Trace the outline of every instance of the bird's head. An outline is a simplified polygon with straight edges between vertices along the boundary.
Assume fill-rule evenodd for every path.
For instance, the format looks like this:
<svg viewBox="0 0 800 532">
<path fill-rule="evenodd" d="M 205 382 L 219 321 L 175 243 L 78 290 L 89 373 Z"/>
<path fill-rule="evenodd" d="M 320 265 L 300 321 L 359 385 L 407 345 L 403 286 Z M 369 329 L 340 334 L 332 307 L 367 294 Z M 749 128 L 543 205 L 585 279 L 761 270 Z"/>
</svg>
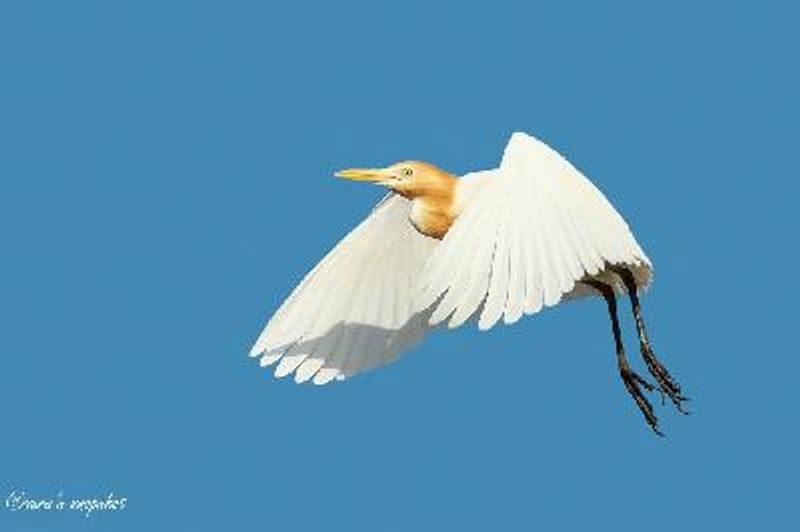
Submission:
<svg viewBox="0 0 800 532">
<path fill-rule="evenodd" d="M 358 168 L 348 169 L 337 172 L 336 176 L 356 181 L 369 182 L 386 187 L 408 198 L 414 198 L 425 195 L 429 195 L 451 190 L 454 185 L 455 177 L 434 165 L 420 161 L 403 161 L 391 165 L 385 168 Z"/>
</svg>

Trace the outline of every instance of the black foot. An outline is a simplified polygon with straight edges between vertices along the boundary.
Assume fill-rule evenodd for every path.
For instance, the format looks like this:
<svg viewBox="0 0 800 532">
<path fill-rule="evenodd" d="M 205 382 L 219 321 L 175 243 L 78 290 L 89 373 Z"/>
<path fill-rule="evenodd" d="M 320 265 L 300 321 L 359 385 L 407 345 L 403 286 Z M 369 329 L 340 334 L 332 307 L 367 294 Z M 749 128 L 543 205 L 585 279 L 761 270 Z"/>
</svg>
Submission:
<svg viewBox="0 0 800 532">
<path fill-rule="evenodd" d="M 658 360 L 648 343 L 641 342 L 641 352 L 650 373 L 655 379 L 662 394 L 668 396 L 678 411 L 686 415 L 690 414 L 685 408 L 684 403 L 690 400 L 684 396 L 680 386 L 670 374 L 666 367 Z"/>
<path fill-rule="evenodd" d="M 643 393 L 641 387 L 643 387 L 649 392 L 654 391 L 655 387 L 632 370 L 626 365 L 620 365 L 620 375 L 627 390 L 638 406 L 648 424 L 655 433 L 660 436 L 665 436 L 659 429 L 658 424 L 658 420 L 654 412 L 652 405 Z"/>
</svg>

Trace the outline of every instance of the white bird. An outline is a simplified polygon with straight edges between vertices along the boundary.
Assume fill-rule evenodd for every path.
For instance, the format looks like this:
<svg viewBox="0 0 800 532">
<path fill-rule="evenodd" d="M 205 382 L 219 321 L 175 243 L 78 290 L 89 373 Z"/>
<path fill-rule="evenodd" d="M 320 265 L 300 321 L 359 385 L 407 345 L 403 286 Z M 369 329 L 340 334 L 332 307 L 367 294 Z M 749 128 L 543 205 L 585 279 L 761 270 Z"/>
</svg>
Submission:
<svg viewBox="0 0 800 532">
<path fill-rule="evenodd" d="M 382 185 L 391 192 L 308 274 L 269 321 L 250 353 L 261 358 L 262 367 L 277 363 L 276 378 L 294 373 L 296 381 L 325 384 L 392 361 L 401 353 L 412 348 L 435 326 L 446 323 L 451 330 L 476 317 L 480 330 L 488 330 L 501 319 L 507 324 L 566 300 L 597 295 L 605 298 L 611 319 L 621 378 L 651 427 L 660 434 L 652 406 L 640 388 L 657 389 L 630 368 L 623 347 L 616 310 L 616 293 L 627 293 L 632 303 L 643 357 L 659 388 L 683 413 L 681 389 L 652 352 L 641 316 L 638 291 L 650 283 L 653 267 L 620 214 L 580 171 L 544 143 L 524 133 L 513 133 L 498 169 L 470 173 L 458 178 L 430 164 L 407 160 L 382 169 L 351 169 L 338 172 L 336 176 Z"/>
</svg>

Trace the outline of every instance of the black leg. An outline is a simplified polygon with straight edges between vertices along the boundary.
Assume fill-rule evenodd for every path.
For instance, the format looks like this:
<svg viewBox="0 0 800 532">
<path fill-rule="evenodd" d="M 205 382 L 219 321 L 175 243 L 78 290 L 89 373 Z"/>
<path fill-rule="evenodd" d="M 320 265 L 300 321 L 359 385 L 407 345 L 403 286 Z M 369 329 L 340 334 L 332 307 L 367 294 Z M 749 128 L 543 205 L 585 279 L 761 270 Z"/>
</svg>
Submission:
<svg viewBox="0 0 800 532">
<path fill-rule="evenodd" d="M 618 364 L 620 375 L 627 390 L 634 400 L 651 428 L 659 435 L 663 436 L 658 427 L 658 421 L 652 406 L 642 392 L 640 385 L 649 391 L 653 391 L 654 387 L 631 369 L 625 353 L 617 313 L 617 302 L 613 287 L 607 284 L 594 280 L 583 280 L 584 283 L 599 291 L 606 301 L 612 324 L 612 329 L 616 345 Z"/>
<path fill-rule="evenodd" d="M 668 395 L 673 403 L 680 412 L 687 414 L 683 404 L 688 399 L 683 396 L 680 386 L 670 374 L 666 367 L 655 356 L 648 338 L 641 312 L 641 308 L 635 279 L 633 274 L 628 268 L 616 267 L 612 270 L 620 276 L 629 294 L 640 341 L 641 352 L 650 373 L 656 380 L 662 393 Z"/>
</svg>

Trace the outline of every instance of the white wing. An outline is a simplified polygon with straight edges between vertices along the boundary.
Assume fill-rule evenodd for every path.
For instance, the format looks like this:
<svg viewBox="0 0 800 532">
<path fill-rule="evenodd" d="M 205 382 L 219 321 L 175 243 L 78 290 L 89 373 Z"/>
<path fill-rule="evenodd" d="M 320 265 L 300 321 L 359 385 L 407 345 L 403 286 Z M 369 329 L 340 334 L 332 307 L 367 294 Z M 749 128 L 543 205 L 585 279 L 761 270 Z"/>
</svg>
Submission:
<svg viewBox="0 0 800 532">
<path fill-rule="evenodd" d="M 640 287 L 649 283 L 652 267 L 623 219 L 598 189 L 565 159 L 543 143 L 525 134 L 515 133 L 508 144 L 500 168 L 466 181 L 472 187 L 480 186 L 480 192 L 472 194 L 462 213 L 431 257 L 418 306 L 422 309 L 436 308 L 430 320 L 432 325 L 449 319 L 450 328 L 460 326 L 480 309 L 479 328 L 490 329 L 502 316 L 507 324 L 517 321 L 523 313 L 533 314 L 566 298 L 592 294 L 591 290 L 576 282 L 588 276 L 602 279 L 620 289 L 618 278 L 607 271 L 609 265 L 626 264 L 631 268 Z"/>
<path fill-rule="evenodd" d="M 251 352 L 251 356 L 262 356 L 261 365 L 265 366 L 280 361 L 275 372 L 276 377 L 282 377 L 295 372 L 295 381 L 302 382 L 312 379 L 317 384 L 323 384 L 390 361 L 422 339 L 428 329 L 429 312 L 416 312 L 413 299 L 419 292 L 419 284 L 424 265 L 438 242 L 418 233 L 409 222 L 411 202 L 391 193 L 307 275 L 269 322 Z"/>
</svg>

